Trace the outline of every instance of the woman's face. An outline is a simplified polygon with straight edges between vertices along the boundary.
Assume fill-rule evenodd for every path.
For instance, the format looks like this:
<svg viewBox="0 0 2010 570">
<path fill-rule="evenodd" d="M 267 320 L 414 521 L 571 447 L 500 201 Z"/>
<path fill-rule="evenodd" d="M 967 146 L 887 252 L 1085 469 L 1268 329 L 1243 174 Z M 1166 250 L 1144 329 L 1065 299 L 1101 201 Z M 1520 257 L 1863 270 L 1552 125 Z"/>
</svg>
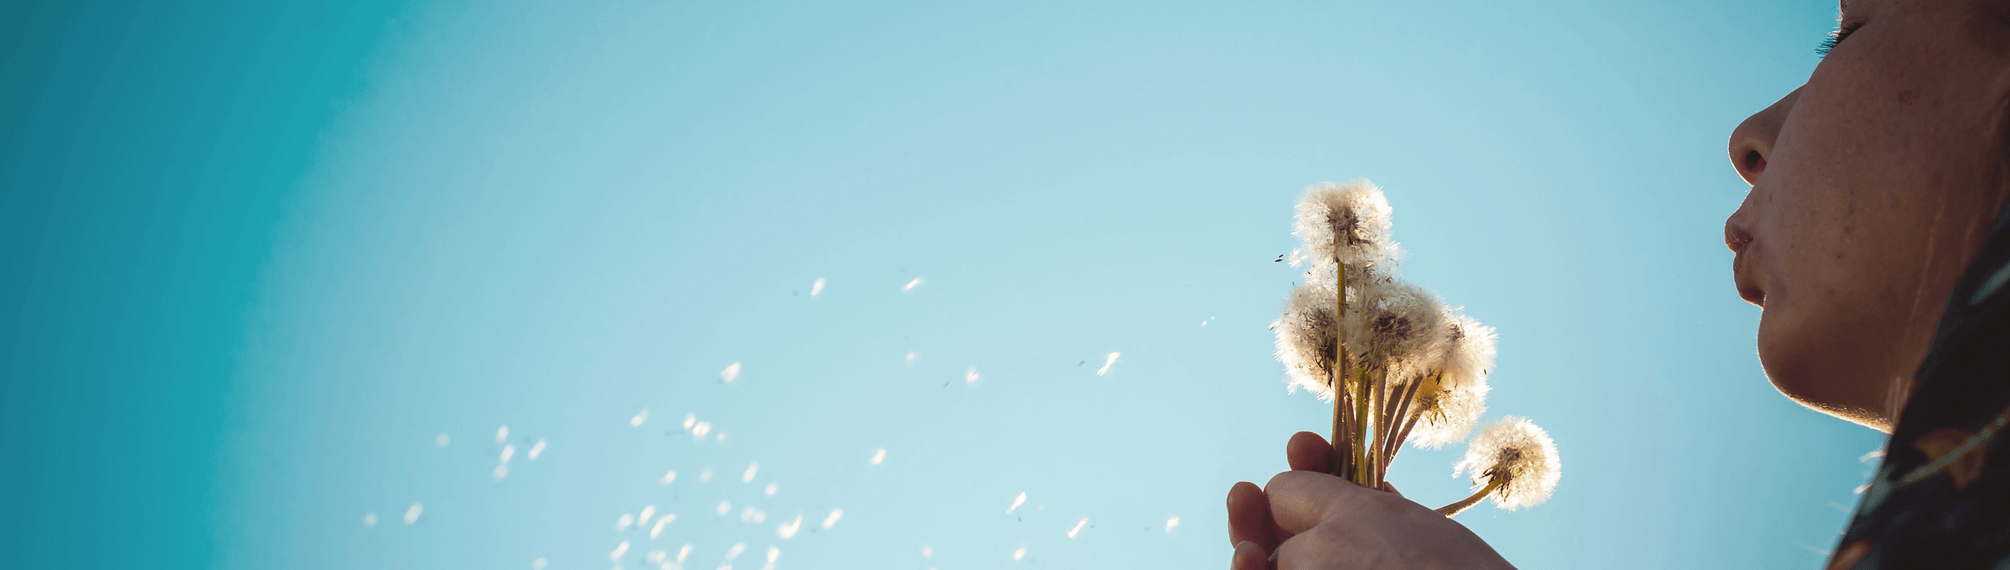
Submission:
<svg viewBox="0 0 2010 570">
<path fill-rule="evenodd" d="M 1811 408 L 1888 432 L 1914 372 L 1923 359 L 1949 291 L 1981 244 L 2010 187 L 2006 164 L 2006 95 L 2010 95 L 2010 0 L 1850 0 L 1843 3 L 1840 29 L 1844 34 L 1804 85 L 1737 126 L 1728 145 L 1733 164 L 1753 189 L 1726 225 L 1726 242 L 1737 254 L 1733 272 L 1740 296 L 1763 308 L 1757 350 L 1769 378 L 1780 391 Z"/>
</svg>

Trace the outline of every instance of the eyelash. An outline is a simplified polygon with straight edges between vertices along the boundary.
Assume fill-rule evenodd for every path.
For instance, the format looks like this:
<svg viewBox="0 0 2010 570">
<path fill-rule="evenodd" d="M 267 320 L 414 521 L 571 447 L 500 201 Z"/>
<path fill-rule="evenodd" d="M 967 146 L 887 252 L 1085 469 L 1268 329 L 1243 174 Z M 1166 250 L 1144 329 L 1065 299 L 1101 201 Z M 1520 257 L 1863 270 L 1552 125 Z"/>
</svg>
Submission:
<svg viewBox="0 0 2010 570">
<path fill-rule="evenodd" d="M 1824 59 L 1833 49 L 1850 35 L 1863 25 L 1859 23 L 1848 23 L 1840 24 L 1838 28 L 1830 33 L 1826 39 L 1815 49 L 1815 54 Z"/>
</svg>

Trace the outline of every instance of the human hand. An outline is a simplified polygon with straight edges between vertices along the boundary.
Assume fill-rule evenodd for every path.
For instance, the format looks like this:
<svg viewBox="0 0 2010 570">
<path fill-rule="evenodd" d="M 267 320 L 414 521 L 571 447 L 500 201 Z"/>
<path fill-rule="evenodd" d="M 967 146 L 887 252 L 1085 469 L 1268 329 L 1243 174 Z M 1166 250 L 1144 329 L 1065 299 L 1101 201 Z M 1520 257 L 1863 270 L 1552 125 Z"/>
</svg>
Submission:
<svg viewBox="0 0 2010 570">
<path fill-rule="evenodd" d="M 1231 570 L 1290 570 L 1316 568 L 1373 570 L 1458 568 L 1513 569 L 1493 549 L 1464 526 L 1432 510 L 1402 497 L 1391 485 L 1375 491 L 1323 472 L 1331 454 L 1331 446 L 1318 433 L 1298 432 L 1287 443 L 1287 461 L 1293 470 L 1274 476 L 1262 490 L 1247 481 L 1235 484 L 1228 495 L 1230 542 L 1235 546 Z"/>
</svg>

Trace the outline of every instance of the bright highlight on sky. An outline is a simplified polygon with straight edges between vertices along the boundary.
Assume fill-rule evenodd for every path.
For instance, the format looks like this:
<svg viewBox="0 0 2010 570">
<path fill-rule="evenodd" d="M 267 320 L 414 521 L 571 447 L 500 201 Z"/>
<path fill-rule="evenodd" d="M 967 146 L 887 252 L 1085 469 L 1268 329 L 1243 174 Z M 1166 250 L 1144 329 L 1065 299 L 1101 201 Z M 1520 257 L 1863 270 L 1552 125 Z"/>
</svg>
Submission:
<svg viewBox="0 0 2010 570">
<path fill-rule="evenodd" d="M 1721 149 L 1729 129 L 1806 78 L 1834 6 L 1817 2 L 1293 3 L 536 3 L 509 1 L 315 5 L 25 5 L 0 19 L 3 135 L 1 226 L 8 228 L 5 320 L 3 422 L 33 473 L 0 473 L 10 488 L 40 490 L 15 507 L 9 554 L 26 567 L 72 567 L 75 553 L 196 568 L 1112 568 L 1226 564 L 1223 498 L 1235 480 L 1262 482 L 1283 468 L 1286 437 L 1328 424 L 1322 404 L 1286 390 L 1269 328 L 1298 272 L 1285 264 L 1292 202 L 1310 183 L 1368 178 L 1387 189 L 1407 277 L 1459 302 L 1502 335 L 1489 422 L 1509 413 L 1539 419 L 1572 465 L 1548 504 L 1509 514 L 1483 506 L 1458 518 L 1522 568 L 1813 568 L 1836 538 L 1880 436 L 1799 408 L 1769 388 L 1752 353 L 1757 313 L 1733 294 L 1720 224 L 1744 194 Z M 1456 447 L 1404 451 L 1388 478 L 1427 506 L 1465 497 Z M 156 531 L 102 541 L 102 512 L 155 523 Z"/>
</svg>

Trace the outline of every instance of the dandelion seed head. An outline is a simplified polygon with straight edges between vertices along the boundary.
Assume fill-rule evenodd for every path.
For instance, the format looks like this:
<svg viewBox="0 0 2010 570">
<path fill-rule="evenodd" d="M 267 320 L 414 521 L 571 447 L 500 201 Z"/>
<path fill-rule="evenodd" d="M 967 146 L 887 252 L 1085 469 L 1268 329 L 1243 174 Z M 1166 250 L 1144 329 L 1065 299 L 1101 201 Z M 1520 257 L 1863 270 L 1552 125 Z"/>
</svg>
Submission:
<svg viewBox="0 0 2010 570">
<path fill-rule="evenodd" d="M 1433 449 L 1464 440 L 1485 410 L 1485 400 L 1490 390 L 1486 377 L 1495 357 L 1496 334 L 1493 329 L 1482 325 L 1472 318 L 1447 310 L 1444 339 L 1415 380 L 1423 382 L 1414 398 L 1414 408 L 1419 418 L 1410 440 L 1416 447 Z"/>
<path fill-rule="evenodd" d="M 1367 366 L 1387 369 L 1393 371 L 1414 366 L 1437 348 L 1444 340 L 1446 308 L 1436 296 L 1421 287 L 1398 280 L 1369 280 L 1359 283 L 1359 295 L 1350 296 L 1350 304 L 1340 323 L 1346 334 L 1350 356 Z M 1350 282 L 1350 289 L 1357 288 Z"/>
<path fill-rule="evenodd" d="M 1463 460 L 1455 464 L 1454 476 L 1469 471 L 1477 491 L 1496 479 L 1504 479 L 1504 484 L 1490 496 L 1497 506 L 1509 510 L 1541 504 L 1549 498 L 1560 477 L 1560 464 L 1555 444 L 1545 431 L 1525 418 L 1508 416 L 1489 425 L 1474 437 Z"/>
<path fill-rule="evenodd" d="M 1276 334 L 1277 358 L 1285 365 L 1290 390 L 1306 389 L 1318 395 L 1322 400 L 1331 401 L 1334 396 L 1330 383 L 1333 365 L 1332 361 L 1339 339 L 1335 325 L 1337 321 L 1337 300 L 1330 285 L 1307 283 L 1293 288 L 1287 299 L 1284 313 L 1272 327 Z"/>
<path fill-rule="evenodd" d="M 741 362 L 734 362 L 722 370 L 720 374 L 722 382 L 730 384 L 736 381 L 740 374 L 742 367 Z"/>
<path fill-rule="evenodd" d="M 548 443 L 543 439 L 538 439 L 527 453 L 527 458 L 534 461 L 538 459 L 546 448 Z"/>
<path fill-rule="evenodd" d="M 1381 189 L 1368 181 L 1357 180 L 1339 184 L 1327 182 L 1310 186 L 1296 206 L 1293 234 L 1304 241 L 1304 247 L 1292 255 L 1294 267 L 1309 259 L 1316 266 L 1330 263 L 1382 265 L 1397 257 L 1396 245 L 1390 241 L 1390 208 Z"/>
<path fill-rule="evenodd" d="M 819 277 L 812 283 L 810 296 L 814 298 L 820 295 L 824 288 L 826 283 L 826 278 Z"/>
</svg>

